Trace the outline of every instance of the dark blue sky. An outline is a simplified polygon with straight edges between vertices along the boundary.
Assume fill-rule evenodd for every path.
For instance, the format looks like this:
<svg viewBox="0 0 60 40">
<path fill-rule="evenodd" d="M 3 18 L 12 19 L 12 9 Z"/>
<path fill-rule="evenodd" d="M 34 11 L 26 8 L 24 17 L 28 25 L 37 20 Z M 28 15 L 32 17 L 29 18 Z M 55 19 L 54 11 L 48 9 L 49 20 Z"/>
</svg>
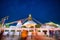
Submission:
<svg viewBox="0 0 60 40">
<path fill-rule="evenodd" d="M 58 0 L 0 0 L 0 19 L 5 16 L 9 16 L 9 19 L 6 21 L 8 22 L 21 19 L 28 17 L 29 14 L 32 14 L 32 17 L 36 19 L 42 23 L 43 23 L 47 22 L 52 21 L 56 23 L 59 23 L 60 25 L 60 1 Z"/>
</svg>

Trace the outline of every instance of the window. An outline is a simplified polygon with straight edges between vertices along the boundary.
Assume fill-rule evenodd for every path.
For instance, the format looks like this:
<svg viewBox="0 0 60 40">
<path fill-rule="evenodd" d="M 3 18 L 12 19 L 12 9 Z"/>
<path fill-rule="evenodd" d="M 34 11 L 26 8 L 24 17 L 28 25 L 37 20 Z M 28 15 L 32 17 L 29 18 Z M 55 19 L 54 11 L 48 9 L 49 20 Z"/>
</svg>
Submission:
<svg viewBox="0 0 60 40">
<path fill-rule="evenodd" d="M 5 32 L 9 32 L 9 30 L 5 30 Z"/>
<path fill-rule="evenodd" d="M 21 30 L 17 30 L 17 32 L 21 32 Z"/>
<path fill-rule="evenodd" d="M 11 30 L 11 32 L 15 32 L 15 30 Z"/>
</svg>

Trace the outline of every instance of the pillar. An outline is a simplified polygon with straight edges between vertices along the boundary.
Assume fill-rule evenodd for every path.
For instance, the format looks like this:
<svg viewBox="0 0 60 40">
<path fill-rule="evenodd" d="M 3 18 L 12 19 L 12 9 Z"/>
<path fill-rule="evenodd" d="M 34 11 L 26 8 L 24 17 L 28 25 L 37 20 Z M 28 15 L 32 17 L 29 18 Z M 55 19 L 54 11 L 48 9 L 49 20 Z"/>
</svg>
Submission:
<svg viewBox="0 0 60 40">
<path fill-rule="evenodd" d="M 47 34 L 49 37 L 49 30 L 47 30 Z"/>
</svg>

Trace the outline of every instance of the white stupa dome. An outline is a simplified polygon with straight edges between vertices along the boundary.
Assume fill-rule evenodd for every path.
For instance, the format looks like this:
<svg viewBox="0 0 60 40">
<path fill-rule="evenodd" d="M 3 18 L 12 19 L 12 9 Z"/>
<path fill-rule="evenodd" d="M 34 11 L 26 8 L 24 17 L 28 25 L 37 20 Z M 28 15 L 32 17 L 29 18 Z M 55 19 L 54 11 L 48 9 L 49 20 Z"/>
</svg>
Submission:
<svg viewBox="0 0 60 40">
<path fill-rule="evenodd" d="M 35 22 L 31 20 L 32 21 L 28 21 L 23 24 L 23 26 L 29 27 L 34 26 L 37 24 Z"/>
</svg>

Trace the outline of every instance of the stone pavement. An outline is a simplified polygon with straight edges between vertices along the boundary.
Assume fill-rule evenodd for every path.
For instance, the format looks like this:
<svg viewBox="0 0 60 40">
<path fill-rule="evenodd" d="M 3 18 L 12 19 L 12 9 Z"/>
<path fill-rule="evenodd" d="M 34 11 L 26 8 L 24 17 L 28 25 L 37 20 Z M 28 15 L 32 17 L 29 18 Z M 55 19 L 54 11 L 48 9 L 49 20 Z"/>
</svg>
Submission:
<svg viewBox="0 0 60 40">
<path fill-rule="evenodd" d="M 32 39 L 28 37 L 29 40 L 56 40 L 53 38 L 48 37 L 41 35 L 36 35 L 38 36 L 33 36 Z"/>
<path fill-rule="evenodd" d="M 27 40 L 55 40 L 55 39 L 48 37 L 40 35 L 36 35 L 38 36 L 32 36 L 32 39 L 30 35 L 29 37 L 28 35 Z M 13 36 L 11 36 L 7 37 L 8 36 L 4 37 L 3 36 L 2 40 L 20 40 L 20 37 L 18 36 L 11 37 Z"/>
</svg>

